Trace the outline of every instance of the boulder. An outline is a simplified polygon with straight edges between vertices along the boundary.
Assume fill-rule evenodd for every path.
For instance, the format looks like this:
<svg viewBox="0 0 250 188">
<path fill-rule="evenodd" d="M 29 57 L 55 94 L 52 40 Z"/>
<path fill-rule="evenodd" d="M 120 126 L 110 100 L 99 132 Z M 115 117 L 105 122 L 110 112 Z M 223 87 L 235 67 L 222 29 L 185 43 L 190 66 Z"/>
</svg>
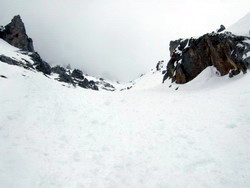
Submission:
<svg viewBox="0 0 250 188">
<path fill-rule="evenodd" d="M 226 29 L 224 25 L 220 25 L 220 27 L 217 31 L 217 33 L 219 33 L 225 30 Z"/>
<path fill-rule="evenodd" d="M 83 72 L 82 71 L 78 69 L 74 69 L 71 75 L 72 77 L 80 79 L 84 79 Z"/>
<path fill-rule="evenodd" d="M 165 61 L 158 61 L 157 65 L 156 66 L 156 70 L 159 71 L 163 68 L 163 62 Z"/>
</svg>

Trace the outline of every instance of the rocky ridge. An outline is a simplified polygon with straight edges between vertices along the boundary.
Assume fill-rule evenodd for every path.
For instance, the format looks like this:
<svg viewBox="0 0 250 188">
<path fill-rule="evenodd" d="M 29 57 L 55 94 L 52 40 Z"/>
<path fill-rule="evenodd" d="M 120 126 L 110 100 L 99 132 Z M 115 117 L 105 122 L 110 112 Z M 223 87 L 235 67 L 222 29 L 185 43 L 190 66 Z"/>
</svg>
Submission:
<svg viewBox="0 0 250 188">
<path fill-rule="evenodd" d="M 0 54 L 0 61 L 11 65 L 15 65 L 23 67 L 27 69 L 34 70 L 41 72 L 48 76 L 50 75 L 54 75 L 54 79 L 63 82 L 70 84 L 76 87 L 78 86 L 87 89 L 99 90 L 100 89 L 111 91 L 115 91 L 115 87 L 107 81 L 103 79 L 90 78 L 86 75 L 84 75 L 82 71 L 78 69 L 71 70 L 71 68 L 69 65 L 65 68 L 61 66 L 57 65 L 53 67 L 50 66 L 50 64 L 43 60 L 37 52 L 35 52 L 32 39 L 27 36 L 25 26 L 20 16 L 16 15 L 11 21 L 8 25 L 0 27 L 0 38 L 8 43 L 13 46 L 21 50 L 16 50 L 17 56 L 23 55 L 27 58 L 16 59 L 18 58 L 6 56 L 5 54 Z"/>
</svg>

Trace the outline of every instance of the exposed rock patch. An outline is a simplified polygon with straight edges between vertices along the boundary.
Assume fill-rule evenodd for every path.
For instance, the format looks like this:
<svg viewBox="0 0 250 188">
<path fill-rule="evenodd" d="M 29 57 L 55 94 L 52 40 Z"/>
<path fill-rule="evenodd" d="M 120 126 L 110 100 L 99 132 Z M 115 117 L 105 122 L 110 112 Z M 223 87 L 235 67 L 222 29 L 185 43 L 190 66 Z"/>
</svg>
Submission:
<svg viewBox="0 0 250 188">
<path fill-rule="evenodd" d="M 163 68 L 163 63 L 164 61 L 162 59 L 160 62 L 159 60 L 156 66 L 156 70 L 159 71 Z"/>
<path fill-rule="evenodd" d="M 1 78 L 3 78 L 7 79 L 7 77 L 3 75 L 0 75 Z"/>
</svg>

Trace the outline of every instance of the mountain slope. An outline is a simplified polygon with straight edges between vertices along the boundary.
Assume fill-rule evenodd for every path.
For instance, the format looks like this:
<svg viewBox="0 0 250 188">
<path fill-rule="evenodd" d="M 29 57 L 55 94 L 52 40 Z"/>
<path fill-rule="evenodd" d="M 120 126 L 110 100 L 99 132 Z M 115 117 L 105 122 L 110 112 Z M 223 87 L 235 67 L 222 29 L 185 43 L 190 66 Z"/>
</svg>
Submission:
<svg viewBox="0 0 250 188">
<path fill-rule="evenodd" d="M 193 81 L 175 90 L 176 84 L 169 88 L 168 82 L 163 85 L 158 82 L 151 82 L 151 87 L 144 88 L 149 79 L 140 78 L 137 82 L 137 89 L 120 92 L 111 92 L 86 90 L 76 87 L 62 87 L 60 82 L 47 78 L 41 74 L 16 66 L 0 63 L 0 74 L 7 78 L 0 77 L 0 115 L 0 178 L 1 186 L 8 188 L 13 187 L 40 187 L 44 188 L 67 187 L 236 187 L 249 187 L 250 183 L 250 151 L 249 147 L 250 141 L 249 97 L 250 91 L 249 85 L 250 79 L 249 73 L 232 78 L 213 76 L 213 68 L 208 68 L 204 71 Z M 160 71 L 145 76 L 151 77 L 160 78 Z"/>
<path fill-rule="evenodd" d="M 227 30 L 230 31 L 235 34 L 240 35 L 246 36 L 250 36 L 250 11 L 249 13 L 234 24 L 230 26 Z"/>
<path fill-rule="evenodd" d="M 250 120 L 249 115 L 250 75 L 240 72 L 232 78 L 226 76 L 218 76 L 215 66 L 207 66 L 194 79 L 184 84 L 178 84 L 168 79 L 162 85 L 163 73 L 161 68 L 155 69 L 128 84 L 112 84 L 117 89 L 113 92 L 106 92 L 107 89 L 112 89 L 109 82 L 82 74 L 80 70 L 72 70 L 62 67 L 49 68 L 51 73 L 45 74 L 46 63 L 36 54 L 40 64 L 39 70 L 31 52 L 21 51 L 0 39 L 0 172 L 0 186 L 6 188 L 20 187 L 34 188 L 103 187 L 141 187 L 145 188 L 160 187 L 225 187 L 230 188 L 250 186 Z M 79 84 L 85 87 L 84 78 L 98 87 L 99 91 L 82 89 Z M 243 58 L 249 58 L 247 51 Z"/>
<path fill-rule="evenodd" d="M 108 81 L 83 74 L 81 70 L 76 69 L 72 70 L 60 66 L 56 66 L 51 68 L 47 62 L 43 61 L 37 52 L 33 52 L 23 51 L 11 45 L 4 41 L 5 40 L 0 39 L 0 62 L 15 65 L 30 70 L 43 73 L 47 77 L 59 81 L 64 85 L 77 87 L 81 87 L 86 89 L 103 90 L 113 91 L 117 88 L 118 89 L 122 88 L 119 84 Z M 59 68 L 59 73 L 58 71 Z"/>
</svg>

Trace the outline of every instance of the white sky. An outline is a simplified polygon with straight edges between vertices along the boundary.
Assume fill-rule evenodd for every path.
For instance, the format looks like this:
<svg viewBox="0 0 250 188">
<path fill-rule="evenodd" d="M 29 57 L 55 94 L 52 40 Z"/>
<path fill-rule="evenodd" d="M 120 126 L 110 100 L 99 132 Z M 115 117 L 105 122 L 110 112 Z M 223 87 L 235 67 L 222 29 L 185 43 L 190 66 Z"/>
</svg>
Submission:
<svg viewBox="0 0 250 188">
<path fill-rule="evenodd" d="M 250 0 L 175 0 L 173 1 L 161 0 L 72 0 L 1 0 L 0 5 L 0 25 L 7 25 L 14 15 L 20 14 L 26 26 L 27 33 L 34 41 L 35 50 L 39 52 L 42 57 L 51 64 L 70 64 L 74 68 L 79 68 L 92 75 L 123 81 L 131 80 L 146 72 L 155 66 L 158 60 L 169 60 L 169 41 L 184 37 L 188 37 L 200 35 L 214 30 L 218 28 L 221 23 L 227 27 L 234 23 L 249 12 L 250 4 Z"/>
</svg>

